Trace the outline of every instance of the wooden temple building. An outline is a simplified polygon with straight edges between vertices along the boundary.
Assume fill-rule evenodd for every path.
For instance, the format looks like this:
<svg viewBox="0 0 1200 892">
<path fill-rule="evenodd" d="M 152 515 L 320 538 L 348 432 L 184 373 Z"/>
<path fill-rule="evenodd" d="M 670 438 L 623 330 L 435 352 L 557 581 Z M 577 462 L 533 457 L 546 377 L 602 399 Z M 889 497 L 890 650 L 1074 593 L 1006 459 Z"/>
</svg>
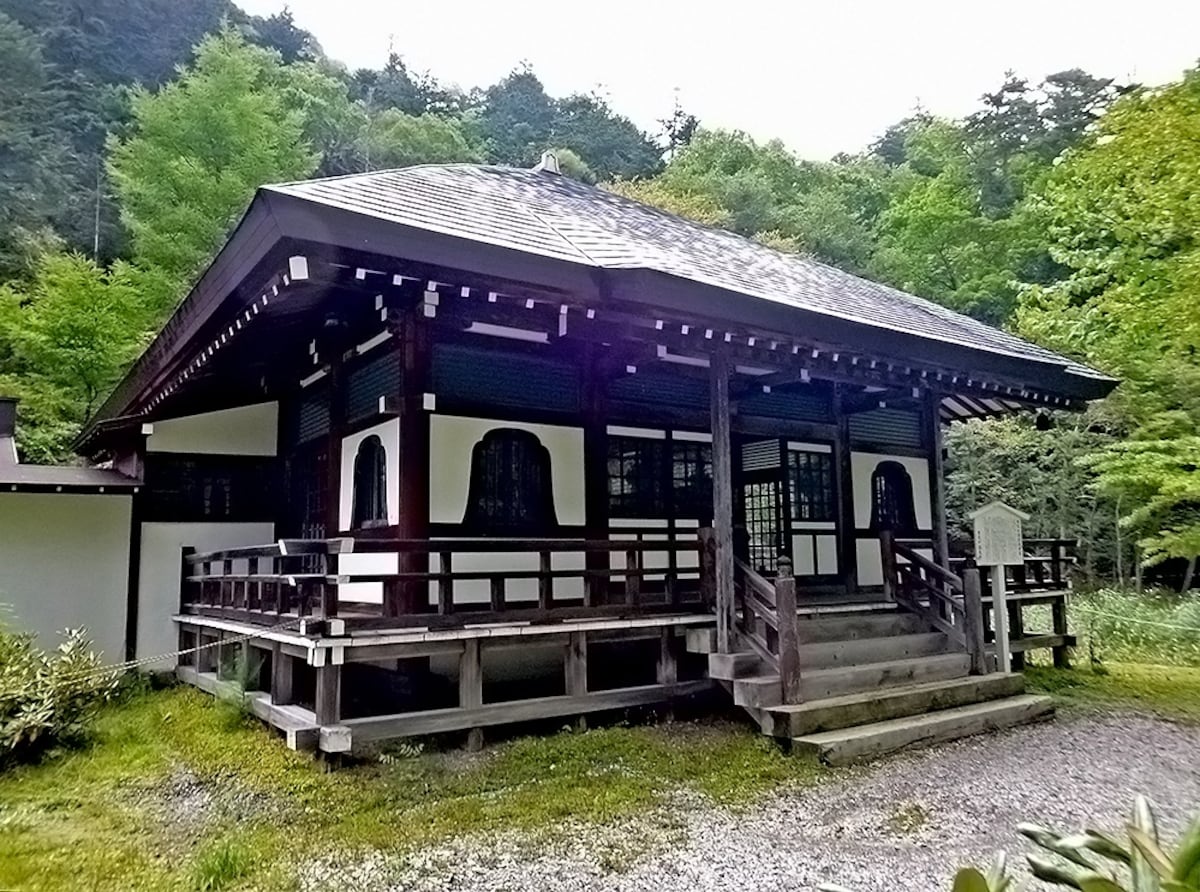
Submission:
<svg viewBox="0 0 1200 892">
<path fill-rule="evenodd" d="M 178 676 L 214 692 L 240 671 L 253 709 L 298 746 L 343 753 L 386 738 L 460 731 L 477 745 L 485 727 L 655 704 L 706 692 L 733 698 L 765 731 L 840 760 L 1043 716 L 1049 705 L 990 655 L 980 574 L 951 557 L 943 500 L 942 431 L 951 422 L 1026 410 L 1076 409 L 1108 393 L 1115 382 L 1071 361 L 914 296 L 665 213 L 558 174 L 552 156 L 532 171 L 473 165 L 427 166 L 263 187 L 220 253 L 79 439 L 77 450 L 140 481 L 133 497 L 127 647 L 130 657 L 182 650 Z M 1016 590 L 1060 592 L 1067 586 L 1063 542 L 1027 543 L 1028 568 L 1011 568 Z M 1069 638 L 1056 610 L 1056 629 L 1029 642 L 1065 650 Z"/>
</svg>

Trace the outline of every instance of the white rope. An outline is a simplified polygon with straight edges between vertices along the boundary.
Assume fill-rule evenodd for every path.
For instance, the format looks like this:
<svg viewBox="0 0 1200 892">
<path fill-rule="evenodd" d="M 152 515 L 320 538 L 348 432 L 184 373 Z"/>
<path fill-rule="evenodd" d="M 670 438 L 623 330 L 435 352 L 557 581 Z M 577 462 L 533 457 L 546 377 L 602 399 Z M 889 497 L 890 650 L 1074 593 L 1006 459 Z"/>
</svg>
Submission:
<svg viewBox="0 0 1200 892">
<path fill-rule="evenodd" d="M 1153 626 L 1200 634 L 1200 628 L 1134 618 L 1090 608 L 1081 607 L 1075 603 L 1073 609 L 1086 615 L 1102 616 L 1138 624 Z"/>
<path fill-rule="evenodd" d="M 287 630 L 288 626 L 295 624 L 298 620 L 290 620 L 268 627 L 257 628 L 252 632 L 238 636 L 223 638 L 207 643 L 167 653 L 125 661 L 120 663 L 97 667 L 54 677 L 54 681 L 72 681 L 83 680 L 121 673 L 143 666 L 197 653 L 206 649 L 244 642 L 270 632 Z M 21 696 L 21 692 L 10 691 L 0 691 L 0 698 Z"/>
</svg>

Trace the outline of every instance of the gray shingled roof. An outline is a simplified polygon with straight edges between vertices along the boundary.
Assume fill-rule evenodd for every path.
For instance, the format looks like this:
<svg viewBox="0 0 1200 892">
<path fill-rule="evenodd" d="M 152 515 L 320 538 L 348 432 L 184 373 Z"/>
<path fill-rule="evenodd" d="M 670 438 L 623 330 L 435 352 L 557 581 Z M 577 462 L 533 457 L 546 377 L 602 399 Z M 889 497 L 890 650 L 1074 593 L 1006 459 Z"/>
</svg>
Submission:
<svg viewBox="0 0 1200 892">
<path fill-rule="evenodd" d="M 555 173 L 494 166 L 456 164 L 422 166 L 269 186 L 264 189 L 404 225 L 592 267 L 607 269 L 645 269 L 866 325 L 1037 362 L 1047 362 L 1083 377 L 1104 378 L 1098 372 L 925 299 L 838 270 L 806 257 L 782 253 L 741 236 L 701 225 Z"/>
</svg>

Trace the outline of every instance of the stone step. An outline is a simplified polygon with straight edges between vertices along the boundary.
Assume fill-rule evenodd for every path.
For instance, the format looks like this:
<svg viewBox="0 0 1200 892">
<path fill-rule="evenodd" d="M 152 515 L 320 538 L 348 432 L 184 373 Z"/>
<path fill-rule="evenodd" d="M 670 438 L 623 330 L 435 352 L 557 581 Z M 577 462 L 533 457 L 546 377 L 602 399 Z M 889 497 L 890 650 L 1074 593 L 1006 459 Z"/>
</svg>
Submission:
<svg viewBox="0 0 1200 892">
<path fill-rule="evenodd" d="M 801 692 L 803 701 L 817 700 L 865 691 L 876 691 L 885 687 L 966 677 L 969 672 L 969 657 L 964 653 L 952 653 L 867 663 L 851 666 L 822 669 L 813 669 L 801 673 Z"/>
<path fill-rule="evenodd" d="M 688 628 L 685 632 L 685 648 L 689 653 L 702 654 L 711 654 L 717 652 L 717 640 L 715 628 Z"/>
<path fill-rule="evenodd" d="M 801 668 L 819 669 L 885 662 L 948 653 L 953 649 L 949 639 L 944 633 L 927 631 L 919 633 L 802 643 L 799 648 Z"/>
<path fill-rule="evenodd" d="M 732 680 L 734 704 L 751 711 L 767 709 L 782 704 L 782 693 L 780 677 L 776 674 L 762 674 Z"/>
<path fill-rule="evenodd" d="M 798 637 L 801 643 L 822 642 L 880 638 L 896 635 L 904 635 L 929 631 L 929 624 L 915 614 L 899 610 L 879 610 L 866 612 L 819 616 L 808 618 L 801 618 L 797 625 Z"/>
<path fill-rule="evenodd" d="M 895 719 L 798 737 L 792 741 L 796 750 L 817 755 L 824 762 L 831 765 L 841 765 L 864 761 L 906 748 L 943 742 L 1052 717 L 1054 709 L 1051 698 L 1040 695 L 1019 695 L 991 701 L 952 708 L 921 715 Z"/>
<path fill-rule="evenodd" d="M 1024 677 L 1019 674 L 993 674 L 965 678 L 904 685 L 791 705 L 781 705 L 768 709 L 763 733 L 782 738 L 791 738 L 941 710 L 1024 693 Z"/>
</svg>

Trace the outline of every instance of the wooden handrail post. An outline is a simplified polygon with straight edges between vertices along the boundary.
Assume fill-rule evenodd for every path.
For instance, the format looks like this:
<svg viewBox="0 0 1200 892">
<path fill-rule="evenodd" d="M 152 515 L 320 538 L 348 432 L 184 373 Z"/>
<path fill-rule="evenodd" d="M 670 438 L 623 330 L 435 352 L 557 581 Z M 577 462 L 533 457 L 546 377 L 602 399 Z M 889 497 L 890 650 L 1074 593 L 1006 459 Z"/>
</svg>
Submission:
<svg viewBox="0 0 1200 892">
<path fill-rule="evenodd" d="M 1051 549 L 1051 575 L 1053 584 L 1056 590 L 1061 590 L 1063 587 L 1063 544 L 1061 540 L 1057 539 L 1052 542 Z"/>
<path fill-rule="evenodd" d="M 787 704 L 800 703 L 802 698 L 800 660 L 797 624 L 796 589 L 790 559 L 782 555 L 778 561 L 778 568 L 775 583 L 776 607 L 778 626 L 779 668 L 783 702 Z"/>
<path fill-rule="evenodd" d="M 705 608 L 711 611 L 715 609 L 716 595 L 716 577 L 715 532 L 712 527 L 704 527 L 699 529 L 699 584 L 701 601 Z"/>
<path fill-rule="evenodd" d="M 625 556 L 625 598 L 627 607 L 636 608 L 640 600 L 640 593 L 639 552 L 634 549 L 628 549 Z"/>
<path fill-rule="evenodd" d="M 335 618 L 338 613 L 338 583 L 331 578 L 338 576 L 338 553 L 326 553 L 325 558 L 325 567 L 326 579 L 322 582 L 321 599 L 321 614 L 323 619 Z M 330 629 L 326 628 L 327 635 Z"/>
<path fill-rule="evenodd" d="M 894 600 L 897 592 L 897 578 L 896 557 L 893 531 L 889 529 L 881 529 L 879 533 L 881 565 L 884 595 L 887 600 Z"/>
<path fill-rule="evenodd" d="M 984 626 L 980 572 L 977 568 L 968 568 L 963 571 L 963 581 L 964 629 L 968 654 L 970 659 L 970 673 L 976 675 L 988 674 L 989 669 L 985 653 Z"/>
</svg>

